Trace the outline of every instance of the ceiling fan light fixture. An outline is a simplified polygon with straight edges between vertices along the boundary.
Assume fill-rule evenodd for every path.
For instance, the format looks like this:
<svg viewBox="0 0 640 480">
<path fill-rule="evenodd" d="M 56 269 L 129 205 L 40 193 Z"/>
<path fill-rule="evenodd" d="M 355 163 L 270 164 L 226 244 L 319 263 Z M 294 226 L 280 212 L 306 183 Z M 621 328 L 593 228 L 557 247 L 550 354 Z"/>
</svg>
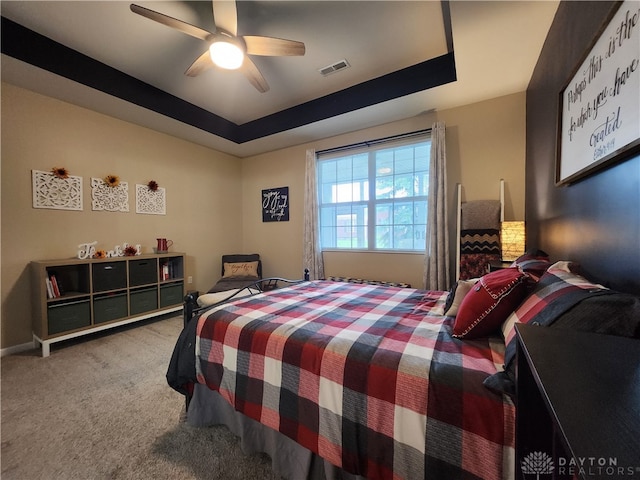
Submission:
<svg viewBox="0 0 640 480">
<path fill-rule="evenodd" d="M 214 41 L 209 48 L 211 59 L 213 63 L 222 68 L 231 70 L 241 68 L 244 58 L 244 51 L 231 39 L 223 38 Z"/>
</svg>

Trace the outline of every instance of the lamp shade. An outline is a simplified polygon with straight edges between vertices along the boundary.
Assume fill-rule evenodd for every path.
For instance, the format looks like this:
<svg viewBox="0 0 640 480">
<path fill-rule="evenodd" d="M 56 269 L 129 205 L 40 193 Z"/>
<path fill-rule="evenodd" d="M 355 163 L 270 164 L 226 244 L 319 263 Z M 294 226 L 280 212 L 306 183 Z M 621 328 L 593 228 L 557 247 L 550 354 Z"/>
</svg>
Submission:
<svg viewBox="0 0 640 480">
<path fill-rule="evenodd" d="M 525 253 L 525 221 L 509 221 L 507 222 L 502 222 L 501 229 L 501 234 L 502 260 L 513 261 Z"/>
</svg>

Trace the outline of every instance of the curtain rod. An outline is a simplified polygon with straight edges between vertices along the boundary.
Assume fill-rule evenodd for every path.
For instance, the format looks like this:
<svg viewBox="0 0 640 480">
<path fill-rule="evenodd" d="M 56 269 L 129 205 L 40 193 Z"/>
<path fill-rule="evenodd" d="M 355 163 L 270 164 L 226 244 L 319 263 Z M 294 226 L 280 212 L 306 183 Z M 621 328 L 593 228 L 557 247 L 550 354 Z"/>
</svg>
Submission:
<svg viewBox="0 0 640 480">
<path fill-rule="evenodd" d="M 421 135 L 431 132 L 431 128 L 403 134 L 385 137 L 377 139 L 342 146 L 318 151 L 316 152 L 316 156 L 324 155 L 344 151 L 351 150 L 356 148 L 367 147 L 396 140 L 399 140 Z"/>
</svg>

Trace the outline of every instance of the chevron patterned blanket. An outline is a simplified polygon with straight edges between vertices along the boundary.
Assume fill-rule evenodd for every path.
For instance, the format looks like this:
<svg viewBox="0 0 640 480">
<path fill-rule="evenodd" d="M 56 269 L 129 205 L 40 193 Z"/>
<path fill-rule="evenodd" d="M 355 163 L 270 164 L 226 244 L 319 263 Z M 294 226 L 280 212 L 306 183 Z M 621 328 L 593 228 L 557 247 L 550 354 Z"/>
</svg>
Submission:
<svg viewBox="0 0 640 480">
<path fill-rule="evenodd" d="M 500 337 L 468 341 L 451 337 L 451 318 L 441 316 L 447 293 L 374 285 L 366 285 L 316 280 L 246 298 L 210 310 L 198 319 L 196 343 L 196 371 L 198 381 L 219 392 L 236 410 L 289 437 L 345 471 L 373 479 L 502 479 L 513 475 L 515 409 L 509 398 L 492 393 L 481 382 L 502 367 L 504 359 L 504 342 Z"/>
<path fill-rule="evenodd" d="M 489 262 L 501 260 L 501 253 L 500 234 L 498 229 L 474 229 L 472 230 L 462 230 L 460 240 L 460 279 L 464 280 L 473 278 L 477 278 L 487 273 Z"/>
</svg>

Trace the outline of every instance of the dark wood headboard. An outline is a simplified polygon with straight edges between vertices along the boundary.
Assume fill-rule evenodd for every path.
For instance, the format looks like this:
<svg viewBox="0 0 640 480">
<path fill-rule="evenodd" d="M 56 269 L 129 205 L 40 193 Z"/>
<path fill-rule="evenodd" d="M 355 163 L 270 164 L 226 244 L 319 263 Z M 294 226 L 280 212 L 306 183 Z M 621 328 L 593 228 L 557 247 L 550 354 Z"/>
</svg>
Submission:
<svg viewBox="0 0 640 480">
<path fill-rule="evenodd" d="M 573 2 L 561 2 L 545 43 L 527 91 L 526 186 L 526 228 L 528 248 L 539 248 L 548 252 L 552 260 L 572 260 L 580 264 L 586 276 L 607 286 L 623 292 L 640 294 L 640 155 L 635 155 L 568 186 L 555 187 L 555 171 L 556 131 L 560 93 L 612 12 L 618 2 Z"/>
</svg>

